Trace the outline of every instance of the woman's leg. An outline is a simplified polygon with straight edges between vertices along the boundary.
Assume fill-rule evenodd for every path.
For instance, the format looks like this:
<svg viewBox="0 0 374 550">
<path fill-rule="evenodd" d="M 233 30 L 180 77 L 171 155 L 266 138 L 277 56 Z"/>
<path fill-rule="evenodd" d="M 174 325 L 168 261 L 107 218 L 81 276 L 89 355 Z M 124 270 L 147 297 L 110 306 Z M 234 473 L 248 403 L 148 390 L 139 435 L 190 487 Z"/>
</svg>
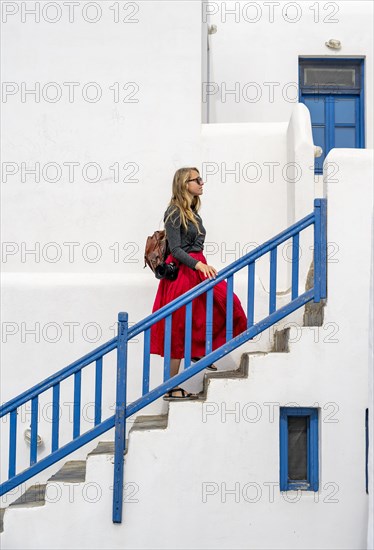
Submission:
<svg viewBox="0 0 374 550">
<path fill-rule="evenodd" d="M 178 386 L 176 386 L 165 395 L 164 398 L 166 400 L 189 399 L 193 399 L 197 397 L 193 394 L 187 392 Z M 172 378 L 178 374 L 180 365 L 181 359 L 171 359 L 170 364 L 170 377 Z"/>
<path fill-rule="evenodd" d="M 179 371 L 181 360 L 182 359 L 171 359 L 170 362 L 170 377 L 173 377 L 177 375 Z M 175 390 L 179 390 L 176 395 L 179 397 L 180 396 L 182 396 L 182 390 L 179 389 L 179 386 L 177 386 L 173 389 Z"/>
<path fill-rule="evenodd" d="M 181 360 L 182 359 L 171 359 L 170 362 L 170 377 L 172 377 L 178 374 L 180 366 Z"/>
<path fill-rule="evenodd" d="M 217 367 L 213 364 L 211 364 L 207 366 L 206 369 L 212 371 L 217 371 Z M 191 358 L 191 360 L 192 362 L 196 362 L 201 359 L 203 358 L 201 357 L 195 357 Z"/>
</svg>

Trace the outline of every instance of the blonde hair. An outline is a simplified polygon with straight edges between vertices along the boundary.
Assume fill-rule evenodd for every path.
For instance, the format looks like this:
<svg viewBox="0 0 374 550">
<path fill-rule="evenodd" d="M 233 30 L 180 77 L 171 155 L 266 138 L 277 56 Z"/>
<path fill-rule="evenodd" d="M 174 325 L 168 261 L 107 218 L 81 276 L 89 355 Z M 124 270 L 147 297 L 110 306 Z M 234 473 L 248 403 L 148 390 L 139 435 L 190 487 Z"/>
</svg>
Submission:
<svg viewBox="0 0 374 550">
<path fill-rule="evenodd" d="M 189 219 L 196 227 L 199 234 L 201 233 L 199 226 L 193 213 L 192 208 L 194 209 L 197 214 L 201 206 L 200 196 L 192 196 L 188 193 L 187 186 L 188 180 L 190 177 L 190 171 L 195 170 L 199 175 L 199 170 L 195 167 L 185 167 L 177 170 L 174 175 L 172 187 L 172 197 L 169 203 L 168 207 L 173 207 L 165 220 L 165 222 L 174 214 L 179 211 L 182 225 L 187 232 L 187 223 Z"/>
</svg>

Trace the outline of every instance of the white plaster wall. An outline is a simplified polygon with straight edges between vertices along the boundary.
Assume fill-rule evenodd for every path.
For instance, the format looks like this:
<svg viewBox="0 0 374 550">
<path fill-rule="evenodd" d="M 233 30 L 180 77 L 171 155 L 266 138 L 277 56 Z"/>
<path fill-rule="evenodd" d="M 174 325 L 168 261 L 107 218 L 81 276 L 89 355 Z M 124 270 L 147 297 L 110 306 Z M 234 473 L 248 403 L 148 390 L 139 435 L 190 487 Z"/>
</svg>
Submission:
<svg viewBox="0 0 374 550">
<path fill-rule="evenodd" d="M 174 170 L 184 164 L 198 164 L 203 172 L 217 168 L 217 174 L 207 176 L 202 213 L 208 233 L 205 252 L 210 263 L 219 269 L 288 226 L 287 207 L 292 198 L 282 171 L 300 142 L 312 147 L 308 125 L 291 142 L 287 136 L 293 123 L 200 125 L 201 110 L 197 69 L 201 61 L 201 50 L 197 40 L 201 31 L 201 13 L 197 3 L 163 3 L 167 21 L 155 3 L 140 3 L 139 22 L 124 29 L 112 21 L 113 13 L 104 9 L 102 19 L 94 27 L 78 17 L 71 25 L 63 18 L 59 24 L 35 23 L 29 15 L 22 24 L 21 13 L 9 15 L 3 30 L 9 53 L 4 56 L 4 82 L 32 85 L 54 81 L 66 92 L 62 82 L 96 82 L 103 91 L 103 101 L 85 103 L 78 86 L 75 101 L 69 104 L 66 93 L 58 103 L 38 102 L 28 95 L 24 103 L 20 92 L 8 96 L 3 108 L 3 162 L 14 163 L 18 171 L 5 177 L 2 186 L 3 215 L 2 236 L 2 402 L 7 401 L 116 335 L 117 312 L 129 311 L 131 325 L 150 313 L 158 283 L 149 270 L 143 271 L 142 257 L 146 236 L 161 224 Z M 260 320 L 268 311 L 269 263 L 267 257 L 257 263 L 255 320 Z M 138 398 L 141 386 L 142 340 L 130 345 L 128 401 Z M 43 440 L 39 459 L 48 453 L 51 441 L 50 393 L 42 397 L 39 433 Z M 139 103 L 115 103 L 108 88 L 114 82 L 137 82 Z M 288 249 L 284 248 L 278 264 L 278 305 L 289 300 Z M 114 353 L 105 360 L 104 417 L 113 413 Z M 71 411 L 72 389 L 67 382 L 62 399 L 61 442 L 70 440 L 72 428 Z M 92 425 L 93 381 L 85 371 L 84 380 L 82 431 Z M 22 435 L 30 423 L 30 411 L 25 409 L 19 417 L 18 442 L 18 467 L 27 465 L 29 449 Z M 137 182 L 114 182 L 110 165 L 129 162 L 138 164 Z M 100 181 L 89 184 L 81 174 L 85 162 L 96 162 L 104 172 Z M 43 177 L 43 167 L 54 161 L 63 171 L 61 180 L 54 183 Z M 250 343 L 249 350 L 268 350 L 272 345 L 271 330 Z M 246 283 L 244 273 L 235 277 L 235 290 L 246 307 Z M 162 380 L 161 359 L 154 356 L 152 373 L 154 385 Z M 221 362 L 220 368 L 234 368 L 240 355 L 239 351 Z M 70 181 L 65 163 L 80 162 L 74 181 Z M 239 163 L 239 181 L 229 173 L 224 184 L 224 172 Z M 202 375 L 185 385 L 191 391 L 200 390 Z M 24 171 L 41 164 L 41 181 Z M 249 161 L 260 167 L 244 173 L 249 181 L 242 180 L 243 169 Z M 149 412 L 162 412 L 162 403 L 151 404 Z M 308 173 L 304 157 L 301 162 L 303 177 Z M 7 459 L 2 458 L 2 474 L 6 473 Z M 50 471 L 40 474 L 40 480 L 46 480 Z M 77 452 L 75 457 L 85 456 L 86 449 Z M 128 169 L 121 177 L 131 176 Z M 266 163 L 275 163 L 274 171 Z M 58 53 L 63 46 L 65 55 Z"/>
<path fill-rule="evenodd" d="M 339 262 L 328 264 L 328 296 L 324 326 L 293 328 L 290 335 L 290 353 L 251 356 L 249 378 L 240 380 L 213 380 L 209 386 L 207 402 L 171 403 L 168 430 L 132 433 L 125 467 L 125 480 L 128 484 L 123 525 L 111 524 L 111 508 L 113 464 L 110 456 L 89 458 L 85 485 L 75 486 L 72 498 L 68 486 L 52 487 L 45 507 L 6 511 L 3 548 L 226 548 L 366 549 L 369 498 L 365 490 L 365 408 L 369 406 L 368 383 L 368 350 L 370 301 L 371 232 L 373 201 L 372 178 L 372 151 L 333 150 L 327 160 L 339 163 L 341 176 L 338 183 L 328 186 L 328 239 L 339 239 Z M 320 408 L 320 488 L 318 493 L 279 493 L 279 406 L 311 406 Z M 361 185 L 359 195 L 356 184 L 359 173 Z M 21 531 L 15 527 L 21 523 L 24 527 Z M 347 281 L 352 284 L 347 295 Z"/>
<path fill-rule="evenodd" d="M 292 224 L 309 214 L 315 197 L 322 197 L 321 193 L 316 192 L 314 181 L 314 147 L 310 114 L 305 105 L 299 103 L 294 105 L 287 129 L 287 164 L 289 168 L 286 172 L 287 194 L 287 212 L 288 226 Z M 303 246 L 300 250 L 299 257 L 299 266 L 301 281 L 305 281 L 313 256 L 313 233 L 309 231 L 306 238 L 302 233 L 300 237 L 303 241 Z M 292 279 L 292 264 L 288 261 L 288 280 L 290 286 Z"/>
<path fill-rule="evenodd" d="M 75 101 L 70 104 L 66 92 L 58 103 L 36 102 L 30 97 L 22 104 L 20 93 L 8 97 L 3 109 L 3 127 L 6 131 L 2 152 L 4 162 L 26 163 L 28 169 L 40 162 L 42 171 L 47 163 L 57 162 L 62 171 L 61 180 L 53 184 L 41 175 L 41 182 L 36 184 L 32 175 L 22 184 L 22 168 L 3 185 L 3 200 L 8 206 L 3 213 L 3 240 L 17 244 L 20 251 L 8 256 L 3 271 L 84 272 L 139 273 L 142 266 L 143 243 L 147 235 L 158 226 L 170 196 L 171 180 L 175 170 L 183 164 L 200 163 L 200 123 L 201 111 L 200 82 L 201 44 L 200 5 L 196 2 L 163 2 L 163 13 L 158 3 L 142 2 L 136 17 L 140 22 L 133 24 L 115 24 L 108 4 L 102 3 L 103 16 L 97 24 L 89 24 L 77 15 L 75 23 L 69 24 L 65 17 L 57 24 L 22 22 L 15 16 L 9 18 L 8 23 L 3 25 L 3 39 L 7 44 L 7 52 L 3 59 L 3 81 L 22 84 L 57 82 L 65 92 L 64 82 L 78 82 Z M 84 102 L 81 89 L 88 82 L 95 82 L 102 91 L 102 99 L 95 103 Z M 83 167 L 88 162 L 96 162 L 102 171 L 101 179 L 94 184 L 85 180 L 94 176 L 95 169 L 85 175 Z M 30 253 L 22 263 L 21 242 L 29 249 L 40 243 L 40 261 Z M 69 182 L 69 173 L 63 162 L 79 162 L 74 180 Z M 108 88 L 117 82 L 121 88 L 120 101 L 114 101 L 114 92 Z M 114 172 L 109 168 L 117 162 L 121 166 L 119 183 L 114 182 Z M 139 167 L 137 172 L 121 168 L 127 163 L 134 163 Z M 135 103 L 122 102 L 136 88 Z M 52 248 L 43 250 L 43 244 L 57 242 L 57 251 Z M 114 245 L 118 241 L 120 248 L 120 258 L 116 262 Z M 77 242 L 75 251 L 69 254 L 68 242 Z M 88 250 L 84 248 L 90 241 L 99 245 Z M 58 251 L 62 251 L 61 260 L 52 262 Z M 53 178 L 52 169 L 46 177 Z"/>
<path fill-rule="evenodd" d="M 125 464 L 126 493 L 122 525 L 112 525 L 111 520 L 113 462 L 110 456 L 93 457 L 88 460 L 86 482 L 69 489 L 67 484 L 52 484 L 47 492 L 47 504 L 42 508 L 10 510 L 4 514 L 3 548 L 225 548 L 360 549 L 365 548 L 367 513 L 367 496 L 365 492 L 364 455 L 361 399 L 365 396 L 364 384 L 355 384 L 355 396 L 350 395 L 334 382 L 338 376 L 342 379 L 342 346 L 323 341 L 323 330 L 317 343 L 313 332 L 305 328 L 290 335 L 295 340 L 290 353 L 252 357 L 249 378 L 245 380 L 215 380 L 211 382 L 206 403 L 171 403 L 168 429 L 160 431 L 132 432 Z M 318 493 L 279 492 L 279 406 L 290 404 L 320 407 L 320 489 Z M 15 528 L 20 521 L 25 527 L 21 532 Z M 71 536 L 64 537 L 67 529 Z"/>
<path fill-rule="evenodd" d="M 338 321 L 340 328 L 350 334 L 358 349 L 367 349 L 368 343 L 368 327 L 370 280 L 370 267 L 372 244 L 371 222 L 373 206 L 373 175 L 372 171 L 373 155 L 373 150 L 341 149 L 333 149 L 326 158 L 325 163 L 335 162 L 339 169 L 334 182 L 325 180 L 325 190 L 328 203 L 328 243 L 336 243 L 336 252 L 328 263 L 328 294 L 329 306 L 326 312 L 325 321 Z M 354 288 L 360 288 L 360 293 L 354 292 Z M 356 286 L 357 277 L 362 283 Z M 336 217 L 338 211 L 343 220 Z"/>
<path fill-rule="evenodd" d="M 314 187 L 313 171 L 309 168 L 314 165 L 314 148 L 309 111 L 304 105 L 298 104 L 293 106 L 290 123 L 230 123 L 202 124 L 202 169 L 207 183 L 206 192 L 210 202 L 204 209 L 213 239 L 206 240 L 205 252 L 210 262 L 217 266 L 226 265 L 313 211 Z M 280 259 L 277 268 L 278 290 L 284 292 L 291 287 L 291 240 L 281 245 L 279 255 Z M 301 235 L 303 253 L 300 259 L 300 280 L 304 282 L 312 259 L 312 230 Z M 255 272 L 265 289 L 269 291 L 269 261 L 259 261 Z M 225 216 L 231 220 L 228 226 L 223 229 L 222 218 L 216 215 L 222 204 L 222 196 L 225 204 Z M 241 213 L 240 206 L 247 203 L 247 213 Z"/>
<path fill-rule="evenodd" d="M 293 104 L 297 102 L 298 70 L 298 56 L 329 57 L 365 57 L 365 107 L 366 147 L 373 148 L 373 3 L 364 1 L 339 1 L 332 4 L 320 1 L 291 2 L 281 0 L 277 2 L 206 2 L 205 14 L 212 14 L 202 18 L 208 23 L 217 25 L 217 33 L 210 36 L 211 93 L 210 98 L 210 122 L 267 122 L 288 121 Z M 339 51 L 330 50 L 324 43 L 331 38 L 339 39 L 343 45 Z M 238 96 L 223 93 L 230 90 L 238 90 Z"/>
<path fill-rule="evenodd" d="M 81 175 L 69 183 L 66 170 L 59 183 L 44 181 L 36 184 L 30 175 L 22 183 L 20 171 L 3 184 L 3 241 L 15 244 L 14 253 L 3 259 L 3 319 L 8 330 L 14 330 L 3 347 L 2 367 L 2 402 L 10 398 L 86 353 L 113 336 L 118 310 L 130 311 L 130 322 L 136 322 L 150 312 L 157 284 L 150 271 L 141 271 L 145 237 L 161 224 L 164 207 L 169 199 L 171 179 L 175 169 L 182 165 L 227 161 L 286 162 L 297 156 L 297 143 L 302 145 L 299 153 L 303 163 L 309 159 L 311 148 L 307 123 L 298 142 L 290 138 L 293 122 L 287 124 L 294 104 L 255 110 L 260 118 L 247 117 L 247 105 L 242 104 L 241 124 L 201 125 L 200 81 L 201 43 L 201 16 L 199 2 L 163 2 L 162 13 L 156 2 L 140 2 L 139 23 L 122 27 L 112 22 L 112 13 L 104 10 L 102 20 L 93 26 L 79 19 L 73 24 L 22 23 L 15 17 L 2 27 L 10 56 L 3 56 L 3 80 L 19 82 L 98 82 L 104 91 L 103 100 L 92 105 L 79 99 L 70 105 L 66 98 L 56 104 L 23 102 L 18 94 L 9 98 L 3 109 L 3 128 L 7 129 L 2 151 L 4 160 L 32 167 L 35 163 L 62 162 L 98 162 L 103 169 L 101 181 L 88 184 Z M 306 196 L 282 181 L 272 185 L 264 169 L 260 183 L 248 184 L 228 179 L 223 188 L 221 174 L 207 178 L 202 211 L 212 252 L 219 246 L 219 251 L 207 256 L 218 268 L 233 260 L 247 242 L 260 243 L 286 227 L 291 209 L 308 209 Z M 129 104 L 114 103 L 108 88 L 114 82 L 137 82 L 139 103 Z M 140 387 L 139 366 L 141 341 L 130 350 L 129 401 Z M 131 162 L 140 166 L 134 183 L 115 183 L 109 166 Z M 267 308 L 267 264 L 259 265 L 256 286 L 259 298 L 258 315 Z M 343 203 L 346 209 L 356 198 L 358 167 L 364 157 L 360 157 L 354 172 L 347 166 L 352 195 Z M 111 406 L 113 380 L 111 368 L 103 399 L 108 412 Z M 272 339 L 265 335 L 258 343 L 249 345 L 244 350 L 269 349 Z M 37 242 L 41 246 L 40 262 L 32 255 L 21 256 L 22 247 L 35 248 Z M 18 434 L 22 463 L 29 449 L 22 439 L 24 425 Z M 49 261 L 54 252 L 53 244 L 43 249 L 47 243 L 56 243 L 63 256 L 58 262 Z M 245 282 L 238 277 L 235 290 L 245 300 Z M 47 422 L 41 428 L 46 450 L 50 439 Z M 73 262 L 69 261 L 69 248 L 63 243 L 76 243 Z M 93 399 L 92 388 L 87 384 L 84 400 L 89 404 Z M 62 427 L 62 437 L 67 438 L 72 428 L 68 420 Z M 233 366 L 239 355 L 234 355 L 221 365 L 227 369 Z M 155 362 L 153 373 L 155 382 L 161 378 L 160 364 Z M 267 64 L 271 69 L 265 79 L 276 79 L 278 68 Z M 281 291 L 287 290 L 287 277 L 280 271 Z M 25 334 L 37 324 L 40 343 L 33 334 Z M 96 250 L 103 252 L 98 261 L 88 261 Z M 53 323 L 62 337 L 53 342 Z M 369 38 L 355 35 L 365 49 Z M 65 396 L 67 407 L 72 394 L 67 389 Z M 223 227 L 220 221 L 225 215 L 230 223 Z M 147 412 L 162 411 L 159 403 Z M 351 159 L 352 152 L 343 150 L 344 158 Z M 115 244 L 119 243 L 120 256 L 117 262 Z M 293 192 L 299 198 L 296 204 L 290 201 Z M 236 250 L 222 259 L 222 251 Z M 230 47 L 235 55 L 235 41 L 230 39 Z M 244 29 L 238 24 L 235 30 L 240 34 Z M 42 481 L 50 474 L 45 473 L 38 478 Z M 129 171 L 121 171 L 122 177 L 129 176 Z M 108 367 L 114 367 L 113 360 L 108 359 Z M 87 243 L 96 243 L 96 247 L 87 248 Z M 310 196 L 309 179 L 305 188 Z M 241 237 L 244 225 L 247 237 Z M 330 322 L 337 318 L 334 310 Z M 25 413 L 24 424 L 30 419 Z M 338 237 L 332 233 L 328 240 Z"/>
<path fill-rule="evenodd" d="M 313 202 L 314 196 L 318 197 L 322 195 L 314 194 L 314 176 L 313 172 L 314 162 L 314 154 L 315 146 L 313 142 L 310 113 L 304 104 L 298 103 L 293 107 L 289 123 L 287 129 L 287 158 L 290 168 L 289 173 L 285 172 L 288 190 L 288 215 L 289 225 L 310 213 L 310 206 Z"/>
<path fill-rule="evenodd" d="M 165 207 L 170 197 L 171 181 L 175 169 L 183 165 L 199 164 L 201 115 L 200 79 L 201 45 L 201 5 L 195 2 L 139 3 L 139 11 L 133 15 L 128 3 L 119 2 L 121 21 L 117 23 L 108 3 L 101 2 L 102 13 L 97 23 L 87 22 L 79 5 L 70 24 L 66 7 L 59 22 L 54 24 L 28 16 L 23 22 L 21 11 L 9 16 L 2 28 L 6 51 L 3 55 L 3 81 L 20 88 L 24 82 L 28 89 L 54 82 L 63 92 L 61 100 L 55 103 L 27 96 L 23 103 L 21 92 L 9 95 L 2 109 L 3 140 L 2 163 L 15 163 L 17 173 L 2 180 L 3 285 L 2 290 L 2 401 L 8 400 L 113 337 L 118 311 L 129 311 L 132 324 L 151 312 L 157 282 L 150 271 L 142 271 L 145 237 L 160 226 Z M 107 358 L 104 387 L 104 414 L 113 414 L 113 358 Z M 24 429 L 29 426 L 30 416 L 26 411 L 20 418 L 18 435 L 19 467 L 26 464 L 29 449 L 23 439 Z M 43 414 L 39 430 L 44 442 L 39 458 L 49 452 L 51 420 Z M 90 81 L 103 91 L 101 100 L 91 104 L 82 98 L 82 89 Z M 93 399 L 93 380 L 84 375 L 82 403 L 89 405 Z M 103 172 L 100 180 L 92 183 L 93 172 L 84 175 L 83 166 L 89 162 L 96 163 Z M 56 175 L 50 172 L 43 179 L 43 170 L 49 163 L 56 163 L 62 171 L 62 178 L 54 183 L 48 180 Z M 72 423 L 69 415 L 61 427 L 62 442 L 71 437 Z M 66 82 L 78 82 L 73 103 L 68 100 Z M 34 168 L 40 162 L 40 182 L 22 170 Z M 67 412 L 72 399 L 71 386 L 62 397 Z M 140 379 L 134 375 L 134 384 L 130 383 L 129 398 L 139 389 Z M 79 163 L 71 182 L 66 163 Z M 120 165 L 119 181 L 115 180 L 111 166 Z M 119 101 L 115 100 L 111 85 L 119 85 Z M 91 422 L 92 410 L 86 410 L 87 422 L 83 421 L 82 429 Z M 137 23 L 122 23 L 122 16 L 135 19 Z M 2 474 L 6 472 L 7 457 L 2 456 Z M 137 103 L 123 103 L 130 93 Z M 138 168 L 135 174 L 125 163 Z M 139 363 L 134 361 L 131 366 L 137 371 Z"/>
<path fill-rule="evenodd" d="M 203 166 L 206 182 L 206 197 L 210 204 L 204 207 L 205 215 L 210 232 L 205 249 L 210 262 L 219 266 L 227 265 L 287 227 L 287 184 L 281 173 L 282 168 L 286 163 L 287 145 L 285 124 L 203 124 L 202 129 L 202 146 Z M 284 264 L 280 268 L 280 287 L 284 289 Z M 266 265 L 259 267 L 258 275 L 264 280 Z M 264 283 L 268 289 L 268 279 Z M 269 202 L 269 196 L 275 199 Z"/>
<path fill-rule="evenodd" d="M 372 266 L 373 236 L 372 224 L 373 208 L 373 150 L 333 149 L 324 162 L 335 162 L 339 169 L 334 183 L 324 180 L 328 201 L 328 241 L 334 244 L 334 254 L 328 265 L 328 300 L 329 306 L 326 311 L 325 323 L 338 326 L 339 338 L 348 343 L 345 350 L 346 356 L 342 366 L 346 371 L 346 382 L 343 373 L 339 380 L 348 388 L 350 383 L 354 384 L 350 395 L 361 404 L 361 422 L 364 427 L 364 409 L 369 406 L 369 437 L 372 442 L 373 394 L 372 320 L 373 301 L 372 288 L 373 281 Z M 370 509 L 373 507 L 372 500 L 373 468 L 372 447 L 370 443 L 369 474 Z M 373 517 L 370 512 L 368 530 L 368 548 L 372 549 Z M 341 212 L 341 217 L 346 219 L 346 223 L 337 223 L 332 214 L 333 210 Z M 366 394 L 359 397 L 355 381 L 363 386 Z M 358 277 L 362 282 L 358 287 L 356 282 Z M 357 287 L 361 292 L 354 292 Z M 359 188 L 356 181 L 360 182 Z"/>
<path fill-rule="evenodd" d="M 369 412 L 369 446 L 368 469 L 368 480 L 369 502 L 367 544 L 367 548 L 372 549 L 374 546 L 374 522 L 373 518 L 374 512 L 374 496 L 373 492 L 374 488 L 374 478 L 373 445 L 370 445 L 370 442 L 374 440 L 374 428 L 373 423 L 374 417 L 372 404 L 374 400 L 374 379 L 373 372 L 374 358 L 373 335 L 374 330 L 373 315 L 373 309 L 372 306 L 369 310 L 369 335 L 368 358 L 368 375 L 369 389 L 368 394 Z M 374 300 L 373 285 L 374 272 L 373 265 L 373 251 L 374 247 L 372 247 L 371 264 L 371 280 L 369 304 L 373 304 Z M 372 223 L 372 230 L 371 234 L 373 235 L 373 220 Z"/>
</svg>

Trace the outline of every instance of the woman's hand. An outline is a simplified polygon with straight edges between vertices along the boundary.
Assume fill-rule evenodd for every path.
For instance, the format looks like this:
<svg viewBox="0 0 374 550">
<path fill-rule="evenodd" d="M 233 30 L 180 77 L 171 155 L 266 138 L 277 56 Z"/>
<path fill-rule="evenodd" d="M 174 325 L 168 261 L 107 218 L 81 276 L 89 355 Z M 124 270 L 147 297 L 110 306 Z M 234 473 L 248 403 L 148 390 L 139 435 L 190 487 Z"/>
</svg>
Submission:
<svg viewBox="0 0 374 550">
<path fill-rule="evenodd" d="M 209 277 L 209 279 L 215 278 L 217 276 L 217 272 L 215 268 L 204 263 L 200 261 L 196 264 L 195 269 L 202 272 L 205 276 L 205 277 Z"/>
</svg>

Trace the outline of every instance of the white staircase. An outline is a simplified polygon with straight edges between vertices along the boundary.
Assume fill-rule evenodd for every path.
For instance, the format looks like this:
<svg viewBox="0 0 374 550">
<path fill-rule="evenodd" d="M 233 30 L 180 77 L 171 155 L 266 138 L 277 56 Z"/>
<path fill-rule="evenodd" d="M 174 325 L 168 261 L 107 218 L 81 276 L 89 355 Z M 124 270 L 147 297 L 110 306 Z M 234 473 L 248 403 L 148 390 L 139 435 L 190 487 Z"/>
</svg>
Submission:
<svg viewBox="0 0 374 550">
<path fill-rule="evenodd" d="M 334 346 L 325 346 L 323 327 L 299 327 L 288 330 L 290 352 L 244 353 L 238 370 L 206 374 L 203 391 L 197 401 L 171 402 L 167 415 L 139 416 L 131 429 L 125 461 L 125 482 L 123 524 L 112 524 L 113 442 L 101 442 L 85 461 L 70 461 L 45 484 L 33 487 L 5 510 L 2 549 L 51 549 L 238 548 L 262 549 L 275 548 L 365 548 L 365 499 L 359 499 L 352 514 L 351 491 L 363 493 L 363 471 L 351 471 L 348 486 L 344 456 L 346 438 L 355 446 L 358 440 L 353 419 L 361 410 L 355 412 L 355 400 L 343 404 L 338 384 L 331 384 L 344 375 L 333 361 Z M 319 492 L 279 492 L 279 406 L 319 406 L 321 426 L 320 457 L 322 466 Z M 341 438 L 343 428 L 347 437 Z M 344 414 L 349 406 L 350 414 Z"/>
</svg>

